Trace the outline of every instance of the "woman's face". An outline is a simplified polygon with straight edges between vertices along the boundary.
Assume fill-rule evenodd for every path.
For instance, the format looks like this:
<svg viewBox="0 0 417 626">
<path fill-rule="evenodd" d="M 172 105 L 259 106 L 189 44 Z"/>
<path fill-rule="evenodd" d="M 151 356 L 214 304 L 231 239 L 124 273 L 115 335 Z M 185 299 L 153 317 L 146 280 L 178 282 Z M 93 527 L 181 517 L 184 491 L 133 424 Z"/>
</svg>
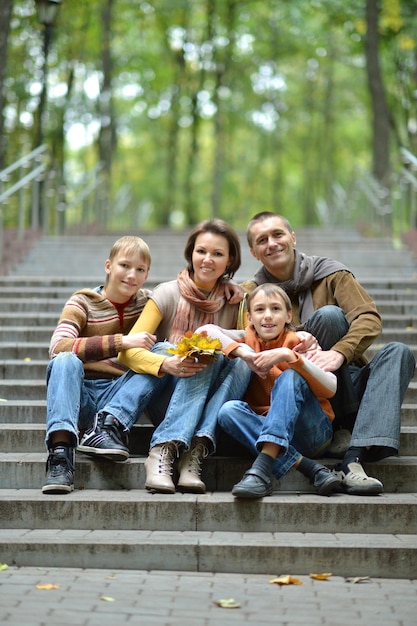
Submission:
<svg viewBox="0 0 417 626">
<path fill-rule="evenodd" d="M 222 235 L 218 235 L 210 232 L 203 232 L 197 236 L 192 255 L 192 264 L 194 272 L 194 282 L 199 286 L 210 289 L 214 286 L 219 277 L 223 276 L 230 261 L 228 240 Z"/>
</svg>

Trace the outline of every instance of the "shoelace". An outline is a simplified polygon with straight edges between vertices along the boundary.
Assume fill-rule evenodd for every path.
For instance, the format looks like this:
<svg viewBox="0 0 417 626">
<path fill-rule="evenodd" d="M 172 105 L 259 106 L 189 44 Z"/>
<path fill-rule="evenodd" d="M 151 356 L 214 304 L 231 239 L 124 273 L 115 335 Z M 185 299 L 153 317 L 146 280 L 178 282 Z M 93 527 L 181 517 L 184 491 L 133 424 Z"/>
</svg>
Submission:
<svg viewBox="0 0 417 626">
<path fill-rule="evenodd" d="M 199 476 L 202 470 L 201 466 L 202 460 L 208 456 L 208 449 L 203 443 L 199 443 L 193 447 L 190 451 L 189 462 L 187 468 L 188 471 L 196 474 Z"/>
<path fill-rule="evenodd" d="M 159 459 L 159 470 L 161 474 L 166 474 L 171 476 L 173 472 L 173 465 L 175 457 L 178 456 L 178 445 L 174 443 L 167 444 L 163 444 L 161 448 Z"/>
</svg>

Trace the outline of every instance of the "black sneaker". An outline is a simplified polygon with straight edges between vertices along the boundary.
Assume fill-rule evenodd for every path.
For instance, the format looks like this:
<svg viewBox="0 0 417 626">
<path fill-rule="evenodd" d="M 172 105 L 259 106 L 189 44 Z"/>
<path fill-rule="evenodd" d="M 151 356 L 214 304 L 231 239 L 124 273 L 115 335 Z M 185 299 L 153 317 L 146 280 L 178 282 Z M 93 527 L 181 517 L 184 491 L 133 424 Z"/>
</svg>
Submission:
<svg viewBox="0 0 417 626">
<path fill-rule="evenodd" d="M 81 440 L 77 450 L 91 456 L 97 456 L 114 461 L 126 461 L 129 457 L 129 449 L 127 446 L 127 431 L 124 431 L 122 427 L 116 418 L 110 414 L 97 414 L 93 428 L 85 433 Z"/>
<path fill-rule="evenodd" d="M 49 450 L 46 468 L 46 479 L 41 492 L 48 494 L 59 494 L 68 493 L 73 490 L 74 470 L 74 448 L 64 445 L 58 445 Z"/>
</svg>

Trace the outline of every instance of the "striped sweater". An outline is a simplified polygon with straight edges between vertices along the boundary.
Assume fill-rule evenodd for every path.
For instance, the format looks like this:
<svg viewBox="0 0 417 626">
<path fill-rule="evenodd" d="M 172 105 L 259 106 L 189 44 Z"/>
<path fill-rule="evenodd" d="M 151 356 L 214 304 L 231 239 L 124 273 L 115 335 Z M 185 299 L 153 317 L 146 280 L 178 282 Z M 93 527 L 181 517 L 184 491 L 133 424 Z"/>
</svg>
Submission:
<svg viewBox="0 0 417 626">
<path fill-rule="evenodd" d="M 132 299 L 125 305 L 117 307 L 101 294 L 101 288 L 95 289 L 83 289 L 74 293 L 66 303 L 62 311 L 56 328 L 51 338 L 49 349 L 49 357 L 54 358 L 59 352 L 73 352 L 83 363 L 86 378 L 113 378 L 121 375 L 128 369 L 116 358 L 122 347 L 122 336 L 128 334 L 141 313 L 152 291 L 145 289 L 140 289 Z"/>
</svg>

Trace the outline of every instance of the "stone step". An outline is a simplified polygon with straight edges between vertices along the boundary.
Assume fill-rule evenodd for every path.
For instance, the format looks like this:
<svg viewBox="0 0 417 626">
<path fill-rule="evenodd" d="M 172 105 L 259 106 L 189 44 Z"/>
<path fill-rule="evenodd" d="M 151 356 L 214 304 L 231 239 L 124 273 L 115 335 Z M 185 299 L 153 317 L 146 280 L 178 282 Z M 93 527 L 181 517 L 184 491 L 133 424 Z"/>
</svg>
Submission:
<svg viewBox="0 0 417 626">
<path fill-rule="evenodd" d="M 54 529 L 65 519 L 67 529 L 116 530 L 199 531 L 227 532 L 232 528 L 237 532 L 296 532 L 307 533 L 320 521 L 320 532 L 331 533 L 407 534 L 412 535 L 416 534 L 417 493 L 393 493 L 353 498 L 356 506 L 352 507 L 352 496 L 340 493 L 321 498 L 315 494 L 278 492 L 267 498 L 253 502 L 237 500 L 229 493 L 217 492 L 200 495 L 190 494 L 156 495 L 140 489 L 127 491 L 89 490 L 76 490 L 67 498 L 57 495 L 43 495 L 40 490 L 24 489 L 0 489 L 0 502 L 3 526 L 15 529 L 27 529 L 27 519 L 39 519 L 38 529 Z"/>
<path fill-rule="evenodd" d="M 2 416 L 0 413 L 0 451 L 5 452 L 12 450 L 16 452 L 23 452 L 27 450 L 34 452 L 45 452 L 45 427 L 45 423 L 31 423 L 27 421 L 23 423 L 6 423 L 2 420 Z M 150 423 L 139 423 L 133 428 L 129 434 L 129 448 L 132 455 L 147 455 L 149 448 L 149 443 L 154 429 Z M 417 423 L 414 425 L 406 425 L 402 424 L 400 450 L 401 456 L 412 456 L 417 449 Z M 45 421 L 45 411 L 43 417 Z"/>
<path fill-rule="evenodd" d="M 46 345 L 48 345 L 52 334 L 55 328 L 57 319 L 54 324 L 48 327 L 44 326 L 39 327 L 37 326 L 21 326 L 17 325 L 6 327 L 0 325 L 0 346 L 4 342 L 8 343 L 12 342 L 19 343 L 37 343 L 42 342 Z"/>
<path fill-rule="evenodd" d="M 24 379 L 0 379 L 0 398 L 8 400 L 13 400 L 21 398 L 39 400 L 45 397 L 46 388 L 45 379 Z M 406 393 L 405 400 L 407 402 L 417 402 L 417 382 L 414 382 L 415 378 L 409 385 Z"/>
<path fill-rule="evenodd" d="M 365 535 L 350 533 L 304 533 L 275 531 L 270 533 L 246 532 L 179 531 L 123 530 L 79 530 L 65 529 L 65 517 L 55 529 L 10 529 L 0 530 L 0 550 L 3 561 L 12 566 L 97 568 L 114 570 L 116 564 L 119 569 L 165 570 L 211 572 L 249 572 L 253 574 L 278 575 L 283 572 L 295 572 L 302 576 L 313 572 L 331 572 L 337 576 L 361 576 L 410 579 L 414 577 L 417 552 L 417 535 L 393 534 Z"/>
<path fill-rule="evenodd" d="M 39 400 L 15 399 L 6 399 L 0 397 L 0 423 L 9 424 L 29 423 L 34 424 L 45 424 L 46 408 L 46 402 L 44 398 Z M 404 426 L 417 426 L 417 403 L 403 403 L 401 411 L 401 421 Z"/>
<path fill-rule="evenodd" d="M 147 456 L 131 456 L 127 462 L 115 464 L 109 461 L 91 459 L 85 455 L 77 452 L 75 483 L 75 489 L 144 489 L 145 480 L 144 462 Z M 2 487 L 9 489 L 40 489 L 44 481 L 47 452 L 0 452 L 0 463 L 2 478 Z M 366 464 L 367 472 L 382 481 L 387 493 L 403 492 L 414 492 L 417 481 L 417 456 L 400 456 L 387 458 L 377 463 Z M 212 456 L 204 462 L 202 477 L 209 491 L 230 491 L 234 484 L 240 480 L 244 472 L 251 464 L 251 458 Z M 293 471 L 278 484 L 278 488 L 284 491 L 292 491 L 313 492 L 313 488 L 299 472 Z M 324 458 L 320 460 L 330 468 L 334 466 L 337 460 Z"/>
<path fill-rule="evenodd" d="M 37 342 L 29 341 L 0 342 L 0 352 L 3 360 L 19 360 L 23 361 L 28 358 L 35 360 L 39 360 L 48 358 L 49 337 L 48 341 L 41 341 Z"/>
<path fill-rule="evenodd" d="M 45 375 L 48 361 L 45 359 L 32 359 L 26 356 L 23 360 L 19 359 L 9 359 L 0 361 L 0 379 L 16 379 L 20 378 L 29 379 L 40 379 L 45 380 Z"/>
</svg>

